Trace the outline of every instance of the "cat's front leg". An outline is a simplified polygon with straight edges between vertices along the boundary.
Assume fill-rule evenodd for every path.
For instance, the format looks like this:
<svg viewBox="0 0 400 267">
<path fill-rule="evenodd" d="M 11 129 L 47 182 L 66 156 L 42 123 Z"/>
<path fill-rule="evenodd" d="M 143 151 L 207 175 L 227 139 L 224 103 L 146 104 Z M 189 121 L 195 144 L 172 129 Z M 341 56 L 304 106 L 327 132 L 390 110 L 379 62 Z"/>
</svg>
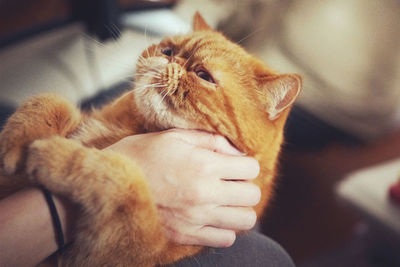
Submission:
<svg viewBox="0 0 400 267">
<path fill-rule="evenodd" d="M 51 94 L 44 94 L 32 98 L 25 102 L 8 120 L 3 130 L 0 134 L 0 167 L 5 175 L 10 176 L 16 172 L 24 166 L 25 153 L 28 146 L 31 142 L 37 139 L 44 138 L 54 135 L 66 136 L 71 131 L 77 127 L 81 119 L 81 113 L 77 108 L 66 100 L 59 96 Z"/>
<path fill-rule="evenodd" d="M 46 187 L 54 193 L 62 195 L 79 205 L 81 210 L 76 226 L 76 234 L 73 242 L 63 256 L 63 266 L 152 266 L 161 250 L 166 247 L 166 240 L 159 222 L 156 208 L 150 196 L 149 190 L 139 168 L 130 160 L 114 152 L 85 147 L 76 141 L 54 136 L 47 139 L 34 141 L 28 148 L 27 170 L 32 180 Z"/>
</svg>

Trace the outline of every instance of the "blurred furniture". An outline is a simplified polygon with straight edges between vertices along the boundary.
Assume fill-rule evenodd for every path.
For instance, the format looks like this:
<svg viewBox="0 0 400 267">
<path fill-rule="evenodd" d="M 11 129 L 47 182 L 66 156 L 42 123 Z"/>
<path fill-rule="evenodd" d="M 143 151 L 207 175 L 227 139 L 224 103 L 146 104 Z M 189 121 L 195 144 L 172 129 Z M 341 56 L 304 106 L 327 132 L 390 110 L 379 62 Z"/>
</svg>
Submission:
<svg viewBox="0 0 400 267">
<path fill-rule="evenodd" d="M 349 174 L 338 186 L 336 191 L 340 199 L 354 208 L 367 218 L 371 223 L 390 232 L 390 234 L 400 242 L 400 205 L 390 200 L 388 193 L 389 187 L 399 179 L 400 173 L 400 158 L 385 163 L 372 166 Z"/>
<path fill-rule="evenodd" d="M 351 207 L 361 215 L 364 219 L 363 243 L 358 244 L 358 251 L 363 246 L 365 257 L 375 264 L 367 266 L 400 266 L 400 256 L 399 252 L 400 242 L 400 204 L 389 198 L 389 187 L 393 184 L 398 181 L 400 174 L 400 158 L 376 164 L 366 168 L 358 170 L 347 175 L 345 179 L 339 183 L 336 189 L 336 194 L 340 200 Z"/>
<path fill-rule="evenodd" d="M 291 72 L 300 73 L 304 79 L 304 87 L 299 99 L 296 104 L 322 121 L 366 141 L 372 140 L 387 132 L 400 127 L 400 78 L 400 37 L 399 33 L 400 27 L 400 2 L 396 0 L 374 1 L 356 0 L 352 1 L 342 0 L 321 1 L 317 0 L 278 1 L 287 4 L 287 8 L 280 13 L 279 20 L 275 23 L 274 32 L 268 35 L 268 45 L 263 42 L 258 42 L 259 47 L 254 49 L 256 53 L 261 54 L 261 59 L 266 62 L 280 72 Z"/>
<path fill-rule="evenodd" d="M 137 58 L 142 51 L 151 44 L 159 41 L 161 36 L 151 36 L 147 26 L 147 33 L 139 27 L 132 27 L 133 23 L 126 23 L 126 27 L 119 27 L 123 18 L 139 18 L 139 13 L 150 12 L 161 9 L 179 16 L 174 9 L 169 9 L 177 0 L 149 0 L 145 1 L 131 0 L 81 0 L 5 0 L 0 2 L 0 63 L 0 86 L 0 104 L 13 108 L 19 105 L 29 97 L 38 93 L 51 92 L 61 95 L 77 104 L 123 81 L 132 79 Z M 112 19 L 115 13 L 105 13 L 109 5 L 114 12 L 118 3 L 118 23 Z M 158 22 L 155 16 L 148 14 L 153 23 Z M 169 24 L 169 30 L 174 29 L 174 25 Z M 91 17 L 85 17 L 85 13 L 91 13 Z M 110 38 L 105 40 L 107 33 Z M 9 114 L 9 111 L 1 113 Z"/>
<path fill-rule="evenodd" d="M 128 11 L 158 8 L 165 7 L 172 7 L 178 0 L 2 0 L 0 3 L 0 47 L 6 46 L 16 42 L 33 36 L 39 33 L 57 28 L 79 21 L 85 24 L 86 30 L 101 40 L 105 40 L 109 38 L 116 38 L 115 28 L 119 26 L 119 18 L 122 13 Z"/>
</svg>

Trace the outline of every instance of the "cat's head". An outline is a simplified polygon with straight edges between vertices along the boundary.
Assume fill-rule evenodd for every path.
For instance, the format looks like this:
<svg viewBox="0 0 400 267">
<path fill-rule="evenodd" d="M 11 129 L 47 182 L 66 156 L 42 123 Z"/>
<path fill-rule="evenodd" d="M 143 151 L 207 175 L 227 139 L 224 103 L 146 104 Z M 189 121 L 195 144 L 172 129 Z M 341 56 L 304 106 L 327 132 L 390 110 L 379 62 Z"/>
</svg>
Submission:
<svg viewBox="0 0 400 267">
<path fill-rule="evenodd" d="M 221 134 L 227 137 L 233 141 L 243 137 L 243 132 L 263 130 L 260 125 L 269 124 L 276 128 L 277 121 L 286 119 L 288 109 L 299 94 L 301 86 L 301 77 L 295 74 L 278 74 L 265 67 L 264 64 L 249 54 L 242 48 L 208 26 L 200 14 L 196 13 L 193 22 L 193 33 L 166 38 L 158 44 L 151 46 L 143 52 L 137 65 L 134 94 L 138 110 L 145 117 L 147 130 L 161 130 L 171 128 L 181 128 L 200 129 Z M 284 127 L 281 122 L 279 128 Z"/>
</svg>

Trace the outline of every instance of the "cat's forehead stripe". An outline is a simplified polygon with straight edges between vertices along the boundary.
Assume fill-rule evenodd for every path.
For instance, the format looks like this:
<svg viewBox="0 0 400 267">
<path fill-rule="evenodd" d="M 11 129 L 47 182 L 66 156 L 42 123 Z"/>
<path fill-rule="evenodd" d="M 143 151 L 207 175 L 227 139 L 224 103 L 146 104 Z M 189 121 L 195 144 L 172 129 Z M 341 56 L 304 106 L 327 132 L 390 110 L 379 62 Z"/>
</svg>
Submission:
<svg viewBox="0 0 400 267">
<path fill-rule="evenodd" d="M 176 45 L 186 52 L 190 53 L 195 53 L 200 54 L 204 52 L 208 55 L 212 54 L 215 57 L 220 57 L 224 58 L 232 56 L 232 52 L 236 53 L 241 52 L 235 44 L 233 44 L 220 34 L 216 33 L 205 33 L 198 36 L 190 35 L 171 38 L 170 40 Z"/>
</svg>

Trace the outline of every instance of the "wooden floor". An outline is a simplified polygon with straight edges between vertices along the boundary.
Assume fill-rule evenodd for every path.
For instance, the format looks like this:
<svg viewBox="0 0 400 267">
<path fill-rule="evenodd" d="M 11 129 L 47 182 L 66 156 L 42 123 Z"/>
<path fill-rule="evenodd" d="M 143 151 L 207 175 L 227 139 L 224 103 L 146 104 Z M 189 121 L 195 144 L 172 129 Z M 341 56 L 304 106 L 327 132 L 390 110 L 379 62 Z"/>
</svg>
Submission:
<svg viewBox="0 0 400 267">
<path fill-rule="evenodd" d="M 277 241 L 288 251 L 296 263 L 311 259 L 322 253 L 345 245 L 352 237 L 355 227 L 360 219 L 356 213 L 338 201 L 334 193 L 336 184 L 344 178 L 351 171 L 400 156 L 400 131 L 386 136 L 368 145 L 357 147 L 348 147 L 337 144 L 333 144 L 319 151 L 288 152 L 284 151 L 281 156 L 280 174 L 276 196 L 261 224 L 263 232 Z"/>
</svg>

